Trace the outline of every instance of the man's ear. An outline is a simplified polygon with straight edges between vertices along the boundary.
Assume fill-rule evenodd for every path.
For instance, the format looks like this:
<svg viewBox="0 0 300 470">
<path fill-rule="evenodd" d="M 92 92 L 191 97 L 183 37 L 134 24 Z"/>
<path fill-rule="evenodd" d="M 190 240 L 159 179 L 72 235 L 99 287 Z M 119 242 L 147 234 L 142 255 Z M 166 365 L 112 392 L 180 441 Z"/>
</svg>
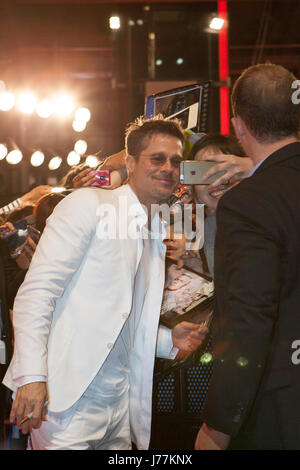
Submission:
<svg viewBox="0 0 300 470">
<path fill-rule="evenodd" d="M 245 125 L 242 119 L 238 116 L 232 118 L 232 123 L 237 139 L 242 143 L 246 136 L 246 130 Z"/>
<path fill-rule="evenodd" d="M 133 173 L 136 165 L 136 159 L 131 155 L 127 154 L 126 157 L 126 166 L 129 176 Z"/>
</svg>

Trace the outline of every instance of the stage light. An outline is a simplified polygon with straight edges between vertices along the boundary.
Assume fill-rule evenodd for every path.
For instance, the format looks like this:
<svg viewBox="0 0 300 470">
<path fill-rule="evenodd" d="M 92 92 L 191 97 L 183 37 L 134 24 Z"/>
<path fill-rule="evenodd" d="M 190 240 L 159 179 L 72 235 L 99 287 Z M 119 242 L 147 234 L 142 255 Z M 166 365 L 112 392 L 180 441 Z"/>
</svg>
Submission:
<svg viewBox="0 0 300 470">
<path fill-rule="evenodd" d="M 184 63 L 184 59 L 180 57 L 178 59 L 177 57 L 176 64 L 179 65 L 180 65 Z"/>
<path fill-rule="evenodd" d="M 53 187 L 51 190 L 52 193 L 60 193 L 66 190 L 66 188 L 62 187 Z"/>
<path fill-rule="evenodd" d="M 109 23 L 110 29 L 115 30 L 116 30 L 120 29 L 121 25 L 120 18 L 119 16 L 113 16 L 109 18 Z"/>
<path fill-rule="evenodd" d="M 216 31 L 220 31 L 222 28 L 224 24 L 224 19 L 216 17 L 214 17 L 211 21 L 209 25 L 209 28 L 212 30 Z"/>
<path fill-rule="evenodd" d="M 0 110 L 4 111 L 8 111 L 14 107 L 15 101 L 15 97 L 13 93 L 9 92 L 5 92 L 0 94 Z"/>
<path fill-rule="evenodd" d="M 36 111 L 39 116 L 43 118 L 46 118 L 50 117 L 53 111 L 53 103 L 48 99 L 44 99 L 38 103 Z"/>
<path fill-rule="evenodd" d="M 75 143 L 74 148 L 74 150 L 80 155 L 86 154 L 85 153 L 87 149 L 87 142 L 84 140 L 79 140 Z"/>
<path fill-rule="evenodd" d="M 141 19 L 138 19 L 137 21 L 137 25 L 142 26 L 144 23 L 145 22 Z"/>
<path fill-rule="evenodd" d="M 74 110 L 75 104 L 73 99 L 71 96 L 67 94 L 62 93 L 57 95 L 56 95 L 53 100 L 55 113 L 60 117 L 66 117 L 72 114 L 73 110 Z"/>
<path fill-rule="evenodd" d="M 91 113 L 89 109 L 88 108 L 80 107 L 82 108 L 78 108 L 75 113 L 75 120 L 78 121 L 88 122 L 89 121 L 91 117 Z"/>
<path fill-rule="evenodd" d="M 97 167 L 99 163 L 98 158 L 94 155 L 89 155 L 86 159 L 85 161 L 86 165 L 92 168 L 93 168 Z"/>
<path fill-rule="evenodd" d="M 163 64 L 163 61 L 161 59 L 157 59 L 155 63 L 158 67 L 159 66 Z"/>
<path fill-rule="evenodd" d="M 31 165 L 35 167 L 37 167 L 43 164 L 45 157 L 45 156 L 41 151 L 37 151 L 33 153 L 31 157 Z"/>
<path fill-rule="evenodd" d="M 0 144 L 0 160 L 3 160 L 6 156 L 8 152 L 8 151 L 7 147 L 3 144 Z"/>
<path fill-rule="evenodd" d="M 70 166 L 78 165 L 80 162 L 80 156 L 77 152 L 73 151 L 72 151 L 68 154 L 67 161 L 67 162 L 69 165 Z"/>
<path fill-rule="evenodd" d="M 86 122 L 84 121 L 82 121 L 74 120 L 72 124 L 73 129 L 77 132 L 81 132 L 85 130 L 86 126 Z"/>
<path fill-rule="evenodd" d="M 18 100 L 18 108 L 22 113 L 27 114 L 32 114 L 35 110 L 37 102 L 36 96 L 31 92 L 24 92 L 19 95 Z"/>
<path fill-rule="evenodd" d="M 22 160 L 23 156 L 21 151 L 17 149 L 11 151 L 7 154 L 6 159 L 9 164 L 17 164 Z"/>
<path fill-rule="evenodd" d="M 62 162 L 62 158 L 58 156 L 56 156 L 50 159 L 48 166 L 49 170 L 55 170 L 59 168 Z"/>
</svg>

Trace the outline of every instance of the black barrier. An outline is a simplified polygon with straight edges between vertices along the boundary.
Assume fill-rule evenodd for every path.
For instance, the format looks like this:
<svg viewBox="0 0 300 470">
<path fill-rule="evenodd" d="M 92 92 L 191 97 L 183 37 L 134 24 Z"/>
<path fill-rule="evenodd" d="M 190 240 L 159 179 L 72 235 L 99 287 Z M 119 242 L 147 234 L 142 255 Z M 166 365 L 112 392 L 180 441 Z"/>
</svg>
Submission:
<svg viewBox="0 0 300 470">
<path fill-rule="evenodd" d="M 209 338 L 205 348 L 201 349 L 201 352 L 195 354 L 187 361 L 179 367 L 172 370 L 161 372 L 161 365 L 159 360 L 157 361 L 154 376 L 152 433 L 150 449 L 178 449 L 182 450 L 187 449 L 193 449 L 194 445 L 194 441 L 201 424 L 201 412 L 203 408 L 212 372 L 212 360 L 211 351 L 212 349 L 211 338 Z"/>
</svg>

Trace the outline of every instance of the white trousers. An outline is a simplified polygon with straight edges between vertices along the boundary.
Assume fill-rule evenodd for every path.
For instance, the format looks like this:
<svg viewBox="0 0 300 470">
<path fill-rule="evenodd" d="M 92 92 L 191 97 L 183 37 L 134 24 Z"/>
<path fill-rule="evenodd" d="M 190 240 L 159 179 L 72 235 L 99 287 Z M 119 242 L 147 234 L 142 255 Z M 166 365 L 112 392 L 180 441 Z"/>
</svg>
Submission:
<svg viewBox="0 0 300 470">
<path fill-rule="evenodd" d="M 39 429 L 34 429 L 31 434 L 28 448 L 35 450 L 131 450 L 131 443 L 129 419 L 129 409 L 128 386 L 119 397 L 107 396 L 100 396 L 93 382 L 80 399 L 69 409 L 61 413 L 48 413 L 47 420 L 43 423 Z"/>
</svg>

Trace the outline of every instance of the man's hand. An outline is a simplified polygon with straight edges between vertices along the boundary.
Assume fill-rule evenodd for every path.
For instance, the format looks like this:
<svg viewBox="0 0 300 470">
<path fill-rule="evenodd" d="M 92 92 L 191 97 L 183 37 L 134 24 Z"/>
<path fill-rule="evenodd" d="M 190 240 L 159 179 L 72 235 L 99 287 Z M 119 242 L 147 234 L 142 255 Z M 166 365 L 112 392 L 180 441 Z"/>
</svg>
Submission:
<svg viewBox="0 0 300 470">
<path fill-rule="evenodd" d="M 206 326 L 188 322 L 184 321 L 174 327 L 172 331 L 172 337 L 173 345 L 180 350 L 176 358 L 181 358 L 197 350 L 197 349 L 202 343 L 205 337 L 208 332 L 208 328 Z"/>
<path fill-rule="evenodd" d="M 195 450 L 226 450 L 230 442 L 231 437 L 228 435 L 221 432 L 215 430 L 208 426 L 204 423 L 201 427 L 196 438 L 195 445 Z"/>
<path fill-rule="evenodd" d="M 13 403 L 10 415 L 10 423 L 16 423 L 24 435 L 31 432 L 32 428 L 39 428 L 43 420 L 46 420 L 47 409 L 44 405 L 47 399 L 47 388 L 45 382 L 33 382 L 35 383 L 30 383 L 18 388 L 16 397 Z M 21 424 L 22 419 L 32 412 L 33 414 L 32 418 L 28 420 L 23 424 Z"/>
<path fill-rule="evenodd" d="M 253 167 L 253 163 L 251 159 L 247 157 L 241 157 L 233 155 L 222 154 L 218 155 L 210 155 L 201 159 L 201 161 L 214 161 L 218 163 L 205 173 L 204 180 L 209 178 L 217 173 L 225 171 L 225 174 L 220 177 L 210 185 L 211 189 L 221 185 L 227 185 L 228 183 L 232 183 L 240 181 L 242 179 L 247 177 Z"/>
<path fill-rule="evenodd" d="M 95 176 L 96 171 L 91 169 L 92 168 L 88 168 L 86 169 L 85 169 L 80 172 L 73 178 L 72 183 L 73 188 L 79 188 L 91 186 L 97 179 Z"/>
</svg>

